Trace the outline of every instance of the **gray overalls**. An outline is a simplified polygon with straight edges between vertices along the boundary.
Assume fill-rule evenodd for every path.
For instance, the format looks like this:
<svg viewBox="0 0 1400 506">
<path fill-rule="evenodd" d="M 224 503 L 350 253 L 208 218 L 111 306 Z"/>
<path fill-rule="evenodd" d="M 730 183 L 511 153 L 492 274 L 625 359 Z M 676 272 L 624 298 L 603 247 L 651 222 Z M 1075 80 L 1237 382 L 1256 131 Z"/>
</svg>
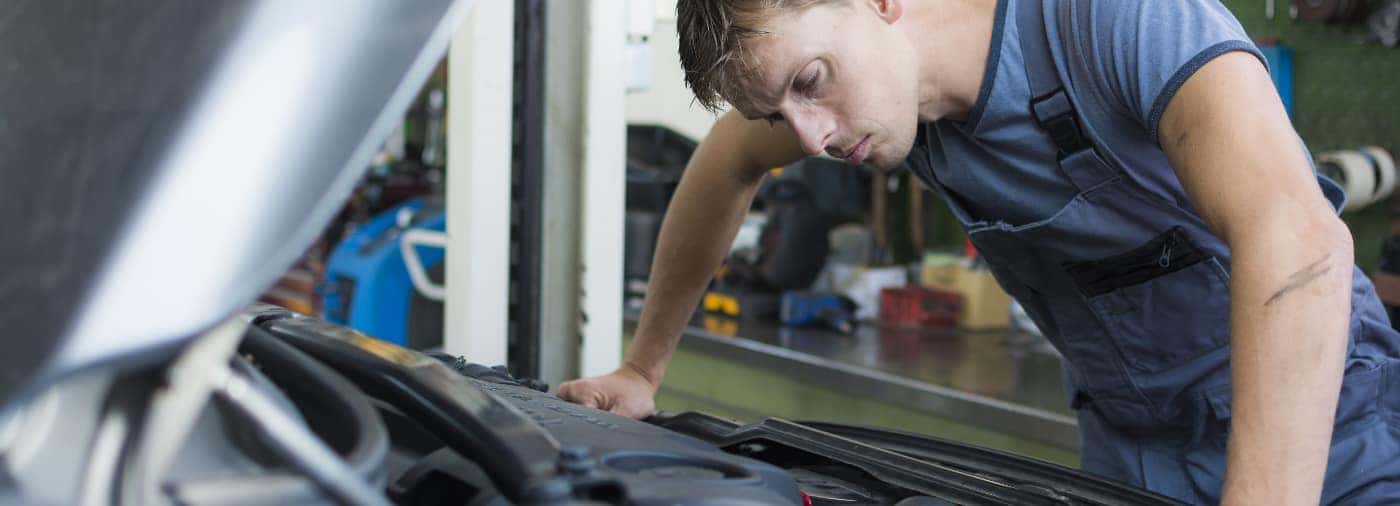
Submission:
<svg viewBox="0 0 1400 506">
<path fill-rule="evenodd" d="M 1077 0 L 1016 0 L 1015 18 L 1033 98 L 1029 106 L 1046 142 L 1056 145 L 1058 161 L 1046 159 L 1045 171 L 1057 171 L 1078 193 L 1049 218 L 1016 226 L 989 216 L 975 217 L 942 183 L 933 163 L 910 164 L 916 174 L 945 200 L 999 281 L 1022 305 L 1062 355 L 1073 407 L 1078 410 L 1084 469 L 1192 503 L 1219 502 L 1230 421 L 1230 251 L 1191 207 L 1178 183 L 1179 200 L 1146 191 L 1125 173 L 1123 157 L 1104 149 L 1096 125 L 1083 121 L 1085 107 L 1100 107 L 1074 92 L 1072 66 L 1063 62 L 1073 48 L 1057 32 L 1076 12 Z M 1347 358 L 1323 498 L 1325 503 L 1400 502 L 1399 393 L 1391 387 L 1399 380 L 1400 335 L 1394 332 L 1368 278 L 1358 269 L 1354 273 Z M 976 147 L 977 138 L 943 129 L 924 146 L 936 158 Z M 1344 198 L 1337 184 L 1319 176 L 1324 194 L 1338 210 Z"/>
</svg>

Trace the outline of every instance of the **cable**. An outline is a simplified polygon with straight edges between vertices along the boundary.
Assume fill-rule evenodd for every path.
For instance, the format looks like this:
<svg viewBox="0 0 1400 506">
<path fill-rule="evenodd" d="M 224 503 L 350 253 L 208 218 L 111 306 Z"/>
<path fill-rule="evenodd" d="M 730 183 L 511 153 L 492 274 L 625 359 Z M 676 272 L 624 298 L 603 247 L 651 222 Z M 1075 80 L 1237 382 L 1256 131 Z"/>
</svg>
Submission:
<svg viewBox="0 0 1400 506">
<path fill-rule="evenodd" d="M 307 428 L 285 412 L 247 379 L 227 369 L 211 372 L 217 386 L 216 393 L 258 426 L 268 438 L 268 442 L 277 445 L 284 458 L 320 485 L 341 503 L 361 505 L 390 505 L 386 497 L 372 488 L 349 468 L 339 457 Z"/>
</svg>

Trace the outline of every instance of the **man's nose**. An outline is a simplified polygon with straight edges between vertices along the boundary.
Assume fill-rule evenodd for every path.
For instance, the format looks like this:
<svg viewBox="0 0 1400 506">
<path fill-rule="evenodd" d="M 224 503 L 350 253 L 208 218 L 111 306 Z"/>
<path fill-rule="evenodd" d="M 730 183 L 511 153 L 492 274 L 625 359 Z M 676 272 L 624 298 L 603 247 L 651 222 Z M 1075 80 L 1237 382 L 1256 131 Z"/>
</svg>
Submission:
<svg viewBox="0 0 1400 506">
<path fill-rule="evenodd" d="M 818 111 L 802 110 L 794 110 L 787 115 L 792 129 L 797 136 L 804 151 L 809 156 L 816 156 L 827 151 L 834 129 L 828 116 Z"/>
</svg>

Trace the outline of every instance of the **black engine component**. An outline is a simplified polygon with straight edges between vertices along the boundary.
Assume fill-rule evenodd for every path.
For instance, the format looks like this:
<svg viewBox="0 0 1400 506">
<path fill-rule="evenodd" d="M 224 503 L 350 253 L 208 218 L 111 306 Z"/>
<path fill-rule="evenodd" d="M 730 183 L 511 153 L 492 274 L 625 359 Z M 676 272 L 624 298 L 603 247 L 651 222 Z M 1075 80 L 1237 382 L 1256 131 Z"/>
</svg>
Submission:
<svg viewBox="0 0 1400 506">
<path fill-rule="evenodd" d="M 468 362 L 463 356 L 455 356 L 439 351 L 430 351 L 424 353 L 441 361 L 457 372 L 467 377 L 496 384 L 521 387 L 541 392 L 546 392 L 550 389 L 547 383 L 534 379 L 521 379 L 513 377 L 504 365 L 488 366 Z"/>
<path fill-rule="evenodd" d="M 481 467 L 445 447 L 421 459 L 411 468 L 390 485 L 389 494 L 395 503 L 428 506 L 433 505 L 504 506 L 509 504 L 492 485 L 489 478 Z"/>
<path fill-rule="evenodd" d="M 255 325 L 337 371 L 374 399 L 393 446 L 388 471 L 389 494 L 399 504 L 601 503 L 606 504 L 883 504 L 906 505 L 983 504 L 1177 504 L 1170 499 L 1082 472 L 1006 453 L 920 435 L 865 427 L 768 419 L 748 426 L 698 413 L 657 416 L 641 422 L 567 402 L 545 392 L 544 385 L 511 377 L 504 369 L 470 364 L 464 358 L 438 353 L 431 356 L 385 343 L 339 326 L 265 307 L 248 313 Z"/>
<path fill-rule="evenodd" d="M 742 426 L 701 413 L 653 416 L 651 422 L 763 460 L 764 454 L 801 452 L 809 454 L 805 460 L 783 457 L 798 462 L 799 467 L 828 466 L 818 474 L 823 477 L 841 477 L 841 471 L 829 469 L 829 463 L 838 462 L 855 467 L 888 483 L 902 483 L 910 488 L 953 503 L 1068 504 L 1180 504 L 1172 499 L 1101 478 L 1088 473 L 1002 452 L 932 437 L 884 429 L 819 422 L 790 422 L 771 419 L 754 425 Z M 815 501 L 825 488 L 811 489 L 800 473 L 794 472 Z M 923 465 L 933 466 L 930 471 L 914 476 L 896 476 Z M 878 490 L 859 490 L 881 504 Z M 914 460 L 919 464 L 910 464 L 902 459 Z"/>
<path fill-rule="evenodd" d="M 395 482 L 402 497 L 430 499 L 443 490 L 475 490 L 481 499 L 490 495 L 484 487 L 471 486 L 472 473 L 452 457 L 462 457 L 482 468 L 494 486 L 509 500 L 525 502 L 548 502 L 572 498 L 616 504 L 802 504 L 795 479 L 778 467 L 726 453 L 702 441 L 655 426 L 563 401 L 552 395 L 527 387 L 497 369 L 463 364 L 454 368 L 441 360 L 379 341 L 339 326 L 286 313 L 275 315 L 264 312 L 253 319 L 259 326 L 344 375 L 365 392 L 404 415 L 387 424 L 392 431 L 408 419 L 448 446 L 454 454 L 420 461 Z"/>
</svg>

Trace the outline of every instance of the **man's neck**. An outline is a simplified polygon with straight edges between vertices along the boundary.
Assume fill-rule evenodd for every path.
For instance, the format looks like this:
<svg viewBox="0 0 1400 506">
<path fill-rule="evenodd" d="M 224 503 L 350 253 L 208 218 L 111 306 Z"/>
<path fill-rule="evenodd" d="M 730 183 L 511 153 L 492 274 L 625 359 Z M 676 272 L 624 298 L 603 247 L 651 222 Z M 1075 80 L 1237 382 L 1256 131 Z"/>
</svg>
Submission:
<svg viewBox="0 0 1400 506">
<path fill-rule="evenodd" d="M 965 120 L 978 100 L 986 67 L 995 20 L 997 0 L 927 0 L 907 2 L 906 16 L 910 16 L 904 28 L 920 62 L 919 89 L 920 96 L 919 115 L 921 121 L 931 121 L 943 118 Z"/>
</svg>

